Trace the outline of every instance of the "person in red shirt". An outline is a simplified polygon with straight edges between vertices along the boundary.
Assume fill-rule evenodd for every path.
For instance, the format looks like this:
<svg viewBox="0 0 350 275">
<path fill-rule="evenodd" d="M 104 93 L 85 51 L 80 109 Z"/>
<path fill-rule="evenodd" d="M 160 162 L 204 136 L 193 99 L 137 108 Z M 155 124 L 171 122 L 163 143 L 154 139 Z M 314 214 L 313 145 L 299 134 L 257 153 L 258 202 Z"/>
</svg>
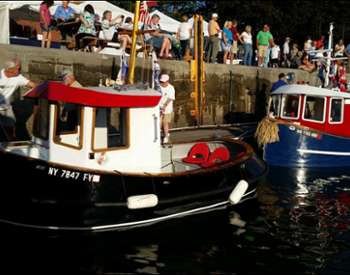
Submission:
<svg viewBox="0 0 350 275">
<path fill-rule="evenodd" d="M 235 59 L 237 58 L 238 46 L 239 34 L 237 28 L 237 24 L 238 24 L 237 20 L 233 20 L 232 22 L 231 33 L 232 31 L 233 43 L 231 49 L 231 54 L 233 55 L 233 59 Z"/>
<path fill-rule="evenodd" d="M 337 82 L 337 85 L 341 92 L 347 92 L 347 84 L 346 73 L 346 69 L 342 61 L 341 60 L 337 60 L 337 65 L 338 65 L 336 78 Z"/>
<path fill-rule="evenodd" d="M 54 5 L 54 1 L 48 0 L 44 0 L 40 5 L 40 25 L 42 33 L 42 45 L 40 45 L 44 48 L 46 44 L 47 49 L 51 47 L 51 38 L 52 40 L 51 32 L 53 29 L 52 22 L 52 18 L 49 8 Z"/>
</svg>

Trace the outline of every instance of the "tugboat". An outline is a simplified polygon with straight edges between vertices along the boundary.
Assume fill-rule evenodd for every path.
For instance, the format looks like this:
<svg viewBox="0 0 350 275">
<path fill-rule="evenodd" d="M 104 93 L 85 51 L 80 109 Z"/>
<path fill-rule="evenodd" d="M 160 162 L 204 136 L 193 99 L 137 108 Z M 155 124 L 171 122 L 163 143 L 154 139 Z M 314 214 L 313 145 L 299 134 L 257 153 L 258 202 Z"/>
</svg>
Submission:
<svg viewBox="0 0 350 275">
<path fill-rule="evenodd" d="M 267 168 L 264 162 L 257 157 L 251 146 L 234 137 L 210 138 L 206 140 L 181 142 L 162 144 L 160 124 L 160 92 L 142 85 L 132 85 L 133 79 L 130 85 L 110 87 L 97 87 L 75 88 L 66 86 L 58 82 L 45 82 L 27 93 L 25 97 L 32 98 L 36 103 L 31 141 L 22 142 L 0 142 L 0 162 L 3 177 L 9 180 L 2 187 L 0 205 L 0 222 L 28 228 L 70 231 L 101 231 L 127 229 L 133 227 L 148 225 L 165 220 L 208 211 L 238 204 L 256 196 L 256 184 L 266 176 Z M 130 64 L 131 72 L 134 65 Z M 137 0 L 136 11 L 139 5 Z"/>
<path fill-rule="evenodd" d="M 350 130 L 348 126 L 350 122 L 350 94 L 346 92 L 342 92 L 326 88 L 314 87 L 307 85 L 285 85 L 271 93 L 269 108 L 269 117 L 265 118 L 258 127 L 257 132 L 261 144 L 265 144 L 264 149 L 264 159 L 269 165 L 291 167 L 343 167 L 350 166 Z M 327 63 L 327 71 L 325 87 L 328 87 L 328 79 L 331 57 L 331 47 L 333 25 L 331 24 L 329 45 Z"/>
</svg>

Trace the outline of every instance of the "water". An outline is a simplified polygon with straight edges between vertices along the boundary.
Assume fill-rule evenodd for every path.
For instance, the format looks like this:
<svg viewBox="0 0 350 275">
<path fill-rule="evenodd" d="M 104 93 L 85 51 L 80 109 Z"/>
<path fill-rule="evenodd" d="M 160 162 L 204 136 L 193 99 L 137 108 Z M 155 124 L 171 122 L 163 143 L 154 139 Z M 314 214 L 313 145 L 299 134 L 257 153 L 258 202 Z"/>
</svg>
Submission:
<svg viewBox="0 0 350 275">
<path fill-rule="evenodd" d="M 275 168 L 271 167 L 266 183 L 260 186 L 258 199 L 247 203 L 239 207 L 173 220 L 143 228 L 139 228 L 128 231 L 91 234 L 72 233 L 66 234 L 45 233 L 41 231 L 27 232 L 10 227 L 2 228 L 0 241 L 2 252 L 1 268 L 11 275 L 21 272 L 42 274 L 206 274 L 350 274 L 350 173 L 346 169 L 335 170 L 325 169 L 316 171 Z"/>
</svg>

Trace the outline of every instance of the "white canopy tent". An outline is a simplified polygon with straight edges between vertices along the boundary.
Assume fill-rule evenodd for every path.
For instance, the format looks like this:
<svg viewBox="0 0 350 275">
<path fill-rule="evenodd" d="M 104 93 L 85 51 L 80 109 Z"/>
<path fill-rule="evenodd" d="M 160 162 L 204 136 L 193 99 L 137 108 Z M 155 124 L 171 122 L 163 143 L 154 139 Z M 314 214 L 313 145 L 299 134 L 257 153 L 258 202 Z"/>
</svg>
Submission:
<svg viewBox="0 0 350 275">
<path fill-rule="evenodd" d="M 10 10 L 17 9 L 23 6 L 28 5 L 30 9 L 34 11 L 39 12 L 41 1 L 0 1 L 0 3 L 8 3 L 9 7 Z M 55 11 L 57 7 L 57 6 L 61 5 L 61 1 L 56 1 L 54 5 L 50 9 L 50 11 L 53 15 Z M 77 12 L 81 12 L 80 11 L 79 5 L 72 3 L 68 4 Z"/>
<path fill-rule="evenodd" d="M 126 17 L 132 17 L 133 19 L 133 13 L 114 5 L 106 1 L 84 1 L 84 2 L 78 5 L 78 7 L 80 12 L 84 10 L 84 7 L 88 4 L 92 5 L 94 7 L 95 13 L 99 15 L 102 20 L 103 13 L 104 11 L 109 10 L 112 12 L 112 16 L 115 17 L 119 15 L 123 15 Z"/>
<path fill-rule="evenodd" d="M 3 44 L 9 44 L 9 4 L 7 3 L 2 3 L 1 1 L 0 6 L 0 43 Z"/>
</svg>

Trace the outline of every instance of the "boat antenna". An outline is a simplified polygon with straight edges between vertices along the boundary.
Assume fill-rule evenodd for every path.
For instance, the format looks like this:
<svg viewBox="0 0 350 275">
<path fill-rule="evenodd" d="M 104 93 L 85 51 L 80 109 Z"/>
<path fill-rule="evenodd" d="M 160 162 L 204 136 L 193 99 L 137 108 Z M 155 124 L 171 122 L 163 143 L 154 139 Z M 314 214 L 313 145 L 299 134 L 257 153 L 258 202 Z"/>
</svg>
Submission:
<svg viewBox="0 0 350 275">
<path fill-rule="evenodd" d="M 326 73 L 324 86 L 327 87 L 328 87 L 329 83 L 329 78 L 331 63 L 331 59 L 333 39 L 333 32 L 334 26 L 332 21 L 330 24 L 329 32 L 328 47 L 327 55 L 326 66 Z"/>
<path fill-rule="evenodd" d="M 136 46 L 138 27 L 139 19 L 140 5 L 140 1 L 136 1 L 135 5 L 134 18 L 132 34 L 132 43 L 129 65 L 128 84 L 134 84 L 135 62 L 136 64 Z"/>
</svg>

